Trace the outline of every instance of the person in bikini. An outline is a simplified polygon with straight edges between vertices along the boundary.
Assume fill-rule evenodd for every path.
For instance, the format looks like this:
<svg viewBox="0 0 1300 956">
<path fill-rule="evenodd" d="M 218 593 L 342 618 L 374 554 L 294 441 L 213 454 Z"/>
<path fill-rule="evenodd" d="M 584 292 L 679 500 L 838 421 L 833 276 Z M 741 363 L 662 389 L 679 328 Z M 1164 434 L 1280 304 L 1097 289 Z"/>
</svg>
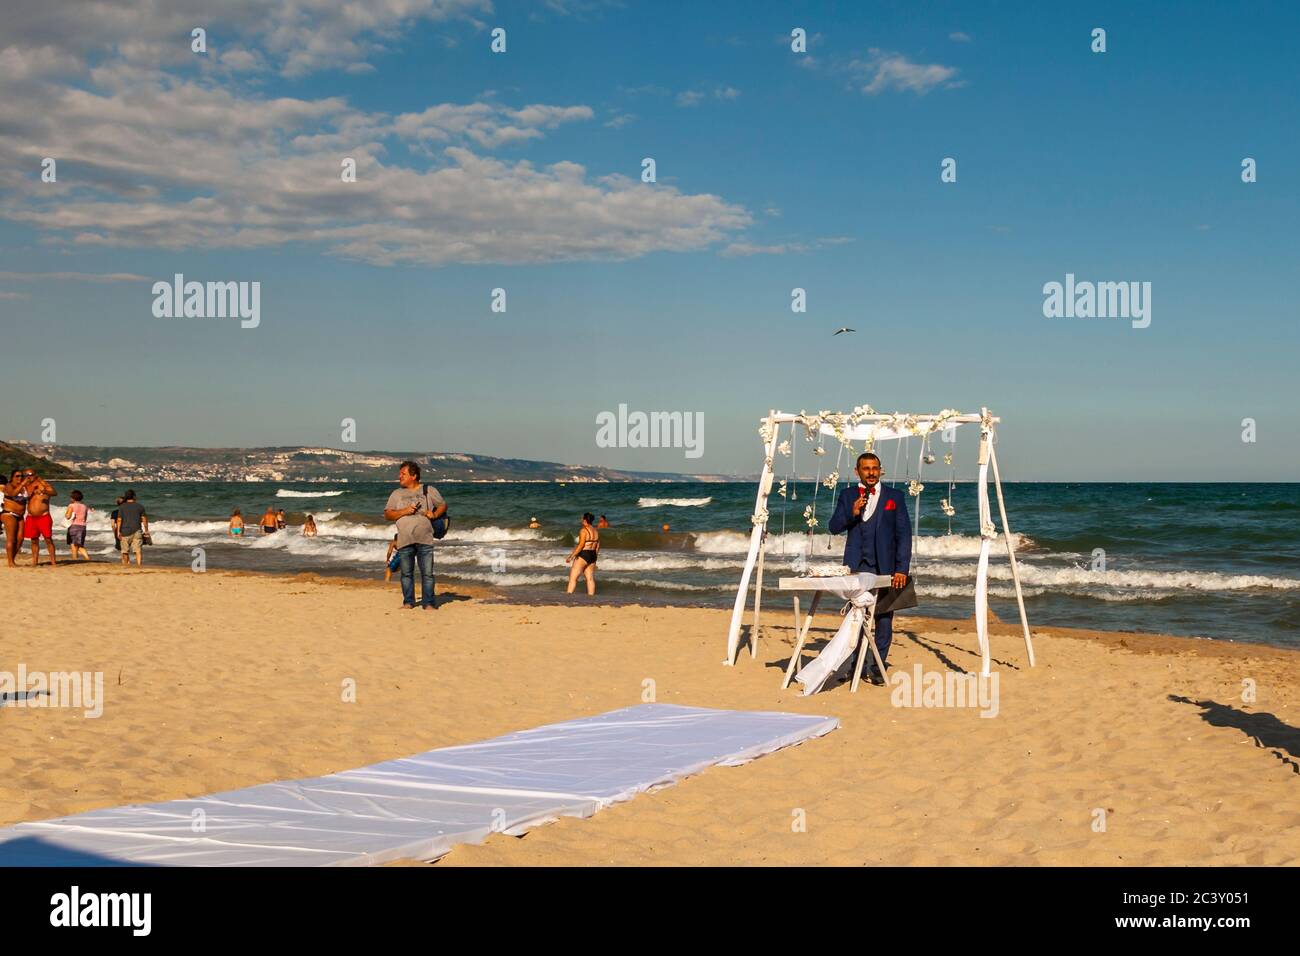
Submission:
<svg viewBox="0 0 1300 956">
<path fill-rule="evenodd" d="M 232 537 L 239 537 L 243 536 L 245 527 L 241 512 L 239 508 L 235 508 L 232 513 L 228 526 L 228 534 Z"/>
<path fill-rule="evenodd" d="M 53 521 L 49 505 L 51 498 L 56 496 L 56 492 L 48 482 L 28 470 L 24 473 L 28 478 L 27 491 L 30 497 L 27 502 L 27 515 L 24 521 L 24 537 L 32 542 L 32 567 L 39 566 L 39 543 L 41 538 L 45 539 L 50 559 L 50 566 L 57 565 L 54 542 L 52 537 Z"/>
<path fill-rule="evenodd" d="M 583 513 L 582 524 L 574 550 L 566 560 L 566 564 L 572 564 L 566 593 L 574 593 L 579 575 L 585 575 L 588 595 L 593 597 L 596 592 L 594 572 L 600 546 L 599 534 L 595 526 L 595 517 L 590 513 Z"/>
<path fill-rule="evenodd" d="M 5 538 L 7 565 L 11 568 L 16 567 L 15 558 L 23 539 L 25 515 L 28 501 L 30 496 L 27 491 L 27 478 L 22 468 L 12 470 L 8 481 L 3 487 L 3 512 L 1 516 Z"/>
</svg>

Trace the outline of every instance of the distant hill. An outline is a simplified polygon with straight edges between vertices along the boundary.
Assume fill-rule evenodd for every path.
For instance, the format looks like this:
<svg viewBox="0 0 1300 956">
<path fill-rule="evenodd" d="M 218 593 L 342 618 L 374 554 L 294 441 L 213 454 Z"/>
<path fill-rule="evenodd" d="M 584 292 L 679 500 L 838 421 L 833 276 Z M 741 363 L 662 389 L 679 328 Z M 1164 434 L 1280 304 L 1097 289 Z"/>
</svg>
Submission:
<svg viewBox="0 0 1300 956">
<path fill-rule="evenodd" d="M 65 463 L 67 476 L 106 481 L 191 480 L 224 481 L 345 481 L 391 480 L 403 459 L 415 460 L 432 481 L 657 482 L 682 481 L 731 481 L 732 476 L 618 470 L 603 467 L 446 452 L 351 451 L 322 447 L 223 448 L 98 446 L 49 445 L 15 441 L 11 447 L 19 454 L 40 455 Z M 51 462 L 49 476 L 56 477 Z"/>
<path fill-rule="evenodd" d="M 42 457 L 36 456 L 13 445 L 0 441 L 0 470 L 3 474 L 0 483 L 5 483 L 15 468 L 30 468 L 42 477 L 50 479 L 80 479 L 86 477 L 74 470 Z"/>
</svg>

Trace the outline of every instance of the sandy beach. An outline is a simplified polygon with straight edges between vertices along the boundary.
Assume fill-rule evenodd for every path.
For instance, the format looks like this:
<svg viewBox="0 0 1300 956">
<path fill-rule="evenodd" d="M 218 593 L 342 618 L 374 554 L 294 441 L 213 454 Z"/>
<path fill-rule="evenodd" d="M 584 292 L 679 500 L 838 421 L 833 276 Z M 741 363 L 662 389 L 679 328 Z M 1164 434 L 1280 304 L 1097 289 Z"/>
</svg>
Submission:
<svg viewBox="0 0 1300 956">
<path fill-rule="evenodd" d="M 133 802 L 154 802 L 333 771 L 640 703 L 648 679 L 661 703 L 836 715 L 843 727 L 822 738 L 736 768 L 717 768 L 600 813 L 457 849 L 435 865 L 766 864 L 1272 865 L 1300 863 L 1300 654 L 1262 645 L 1035 627 L 1038 667 L 1029 669 L 1018 628 L 997 624 L 991 639 L 1000 692 L 997 716 L 984 719 L 975 708 L 894 707 L 890 688 L 838 685 L 807 699 L 778 685 L 794 639 L 789 601 L 766 605 L 759 656 L 721 667 L 728 614 L 718 610 L 630 606 L 532 606 L 500 602 L 489 590 L 439 589 L 443 605 L 436 613 L 400 610 L 397 587 L 322 578 L 122 568 L 97 564 L 0 571 L 0 597 L 18 612 L 0 645 L 0 671 L 103 671 L 105 700 L 98 719 L 72 709 L 0 708 L 0 826 Z M 897 623 L 891 671 L 974 669 L 979 663 L 973 624 L 908 616 Z M 813 635 L 827 639 L 839 617 L 827 613 Z M 356 703 L 343 701 L 348 679 L 356 683 Z"/>
</svg>

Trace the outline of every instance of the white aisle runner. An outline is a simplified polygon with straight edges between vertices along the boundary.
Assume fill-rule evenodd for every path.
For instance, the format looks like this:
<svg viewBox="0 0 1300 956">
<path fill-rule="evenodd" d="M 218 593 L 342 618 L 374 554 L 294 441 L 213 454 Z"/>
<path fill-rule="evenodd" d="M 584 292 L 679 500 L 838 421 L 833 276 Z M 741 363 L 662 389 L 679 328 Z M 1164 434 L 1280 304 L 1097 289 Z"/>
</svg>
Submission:
<svg viewBox="0 0 1300 956">
<path fill-rule="evenodd" d="M 104 809 L 0 829 L 0 866 L 117 865 L 371 865 L 404 858 L 434 860 L 460 842 L 480 843 L 493 832 L 516 834 L 564 815 L 582 817 L 648 790 L 669 785 L 713 765 L 732 766 L 827 733 L 840 726 L 837 718 L 770 712 L 727 711 L 662 704 L 644 704 L 592 717 L 539 727 L 464 746 L 444 748 L 321 777 L 272 783 L 198 798 Z"/>
</svg>

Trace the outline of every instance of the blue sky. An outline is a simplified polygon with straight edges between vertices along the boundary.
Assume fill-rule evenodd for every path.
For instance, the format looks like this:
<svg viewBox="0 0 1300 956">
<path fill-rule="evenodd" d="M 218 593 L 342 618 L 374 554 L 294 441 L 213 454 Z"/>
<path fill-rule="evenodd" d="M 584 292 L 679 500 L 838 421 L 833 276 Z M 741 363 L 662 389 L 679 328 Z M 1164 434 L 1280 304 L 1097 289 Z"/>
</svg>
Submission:
<svg viewBox="0 0 1300 956">
<path fill-rule="evenodd" d="M 993 409 L 1003 417 L 1000 457 L 1008 479 L 1294 480 L 1297 470 L 1296 156 L 1297 80 L 1293 47 L 1300 20 L 1295 4 L 1077 4 L 718 3 L 706 5 L 384 0 L 364 25 L 335 14 L 300 20 L 290 5 L 169 3 L 108 19 L 23 1 L 0 41 L 0 247 L 0 311 L 11 344 L 0 435 L 35 440 L 50 416 L 63 444 L 339 445 L 340 419 L 356 418 L 361 448 L 460 451 L 658 470 L 749 473 L 758 466 L 757 420 L 768 408 Z M 262 324 L 154 318 L 150 285 L 178 271 L 190 279 L 260 281 Z M 704 457 L 687 460 L 680 449 L 598 449 L 595 416 L 618 407 L 704 413 Z M 1151 282 L 1153 322 L 1044 318 L 1042 286 L 1069 273 L 1082 280 Z M 207 24 L 209 53 L 190 52 L 189 29 Z M 358 156 L 359 183 L 339 182 L 341 157 Z M 57 185 L 38 180 L 43 156 L 59 160 Z M 807 289 L 808 313 L 790 312 L 791 288 Z M 639 183 L 643 157 L 655 158 L 658 183 Z M 809 53 L 790 51 L 792 28 L 808 31 Z M 944 157 L 957 159 L 957 183 L 939 182 Z M 1258 183 L 1241 182 L 1242 158 L 1258 161 Z M 489 51 L 492 28 L 507 30 L 506 53 Z M 1092 28 L 1107 30 L 1105 54 L 1090 52 Z M 488 310 L 496 287 L 507 289 L 507 313 Z M 1241 442 L 1241 420 L 1257 420 L 1258 441 Z"/>
</svg>

